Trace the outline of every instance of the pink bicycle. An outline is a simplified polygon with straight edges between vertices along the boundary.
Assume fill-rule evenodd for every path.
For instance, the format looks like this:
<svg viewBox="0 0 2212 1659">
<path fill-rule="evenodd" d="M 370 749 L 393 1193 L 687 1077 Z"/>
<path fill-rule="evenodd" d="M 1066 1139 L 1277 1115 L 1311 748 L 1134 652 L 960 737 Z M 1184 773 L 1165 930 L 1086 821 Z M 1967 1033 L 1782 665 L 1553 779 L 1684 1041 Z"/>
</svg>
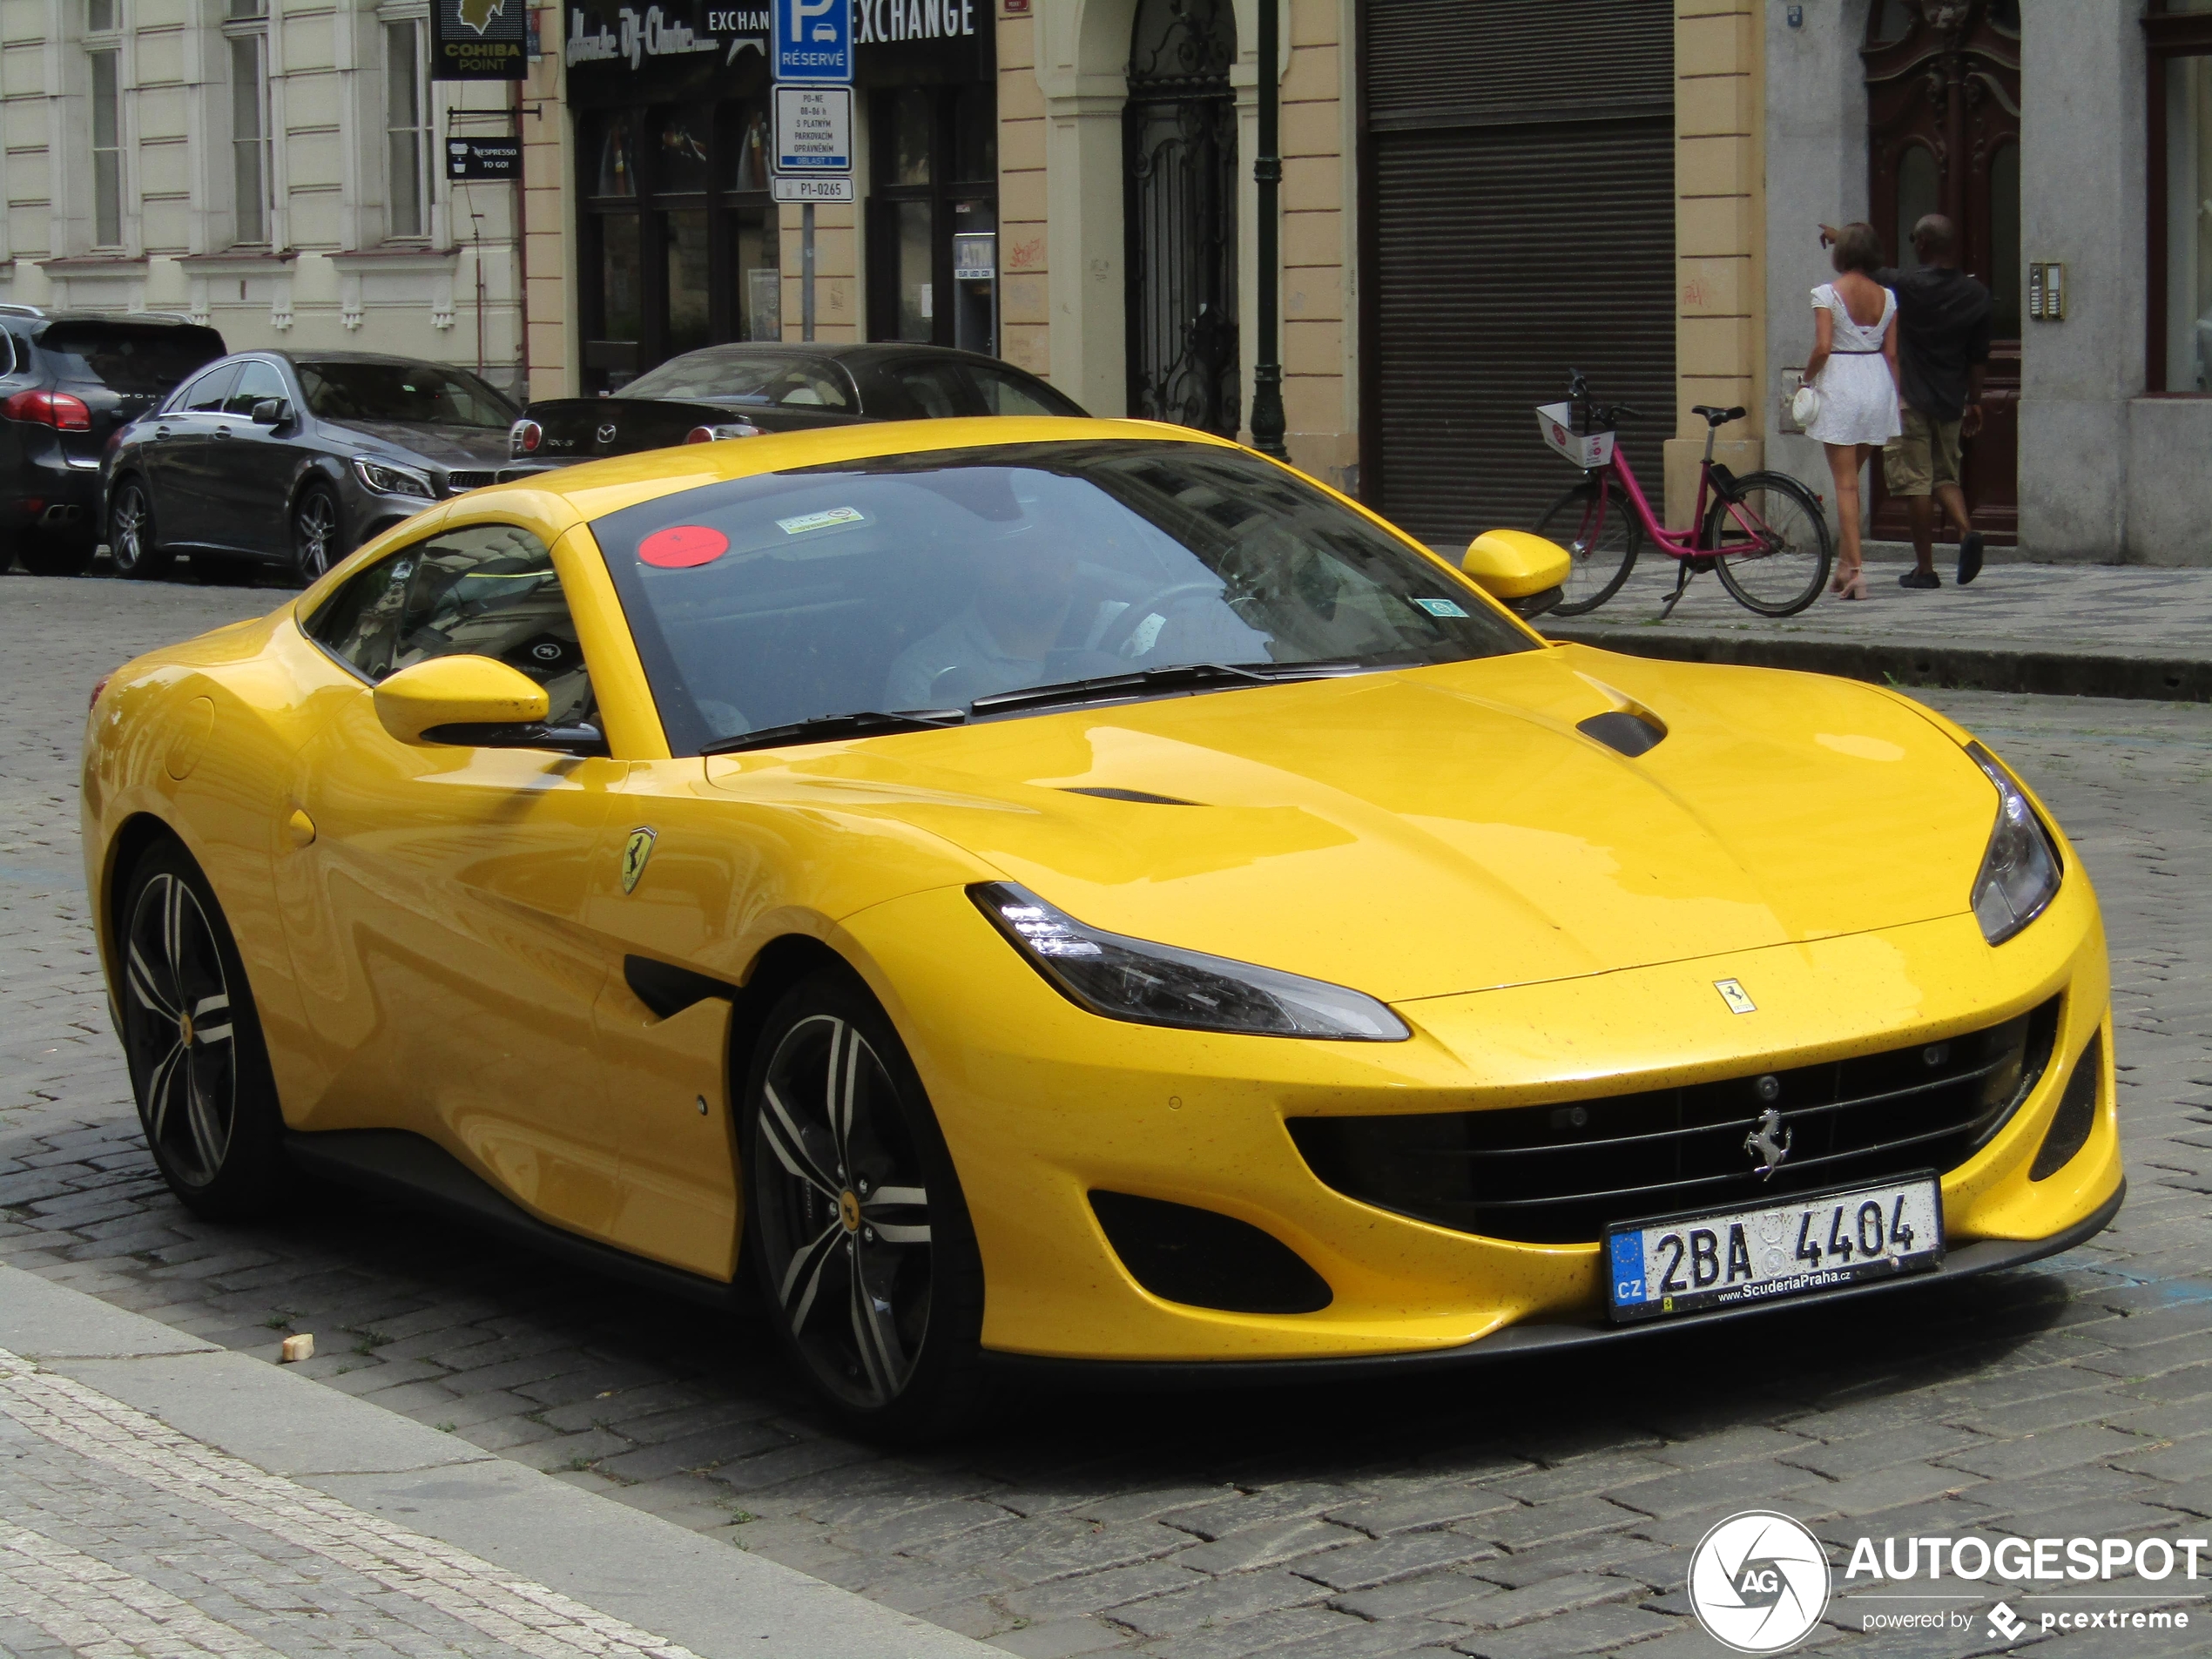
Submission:
<svg viewBox="0 0 2212 1659">
<path fill-rule="evenodd" d="M 1712 458 L 1717 428 L 1744 415 L 1743 408 L 1694 408 L 1710 426 L 1691 529 L 1672 531 L 1662 527 L 1615 438 L 1618 419 L 1638 410 L 1591 401 L 1583 374 L 1571 370 L 1569 399 L 1536 410 L 1546 443 L 1586 474 L 1547 511 L 1534 530 L 1568 549 L 1574 566 L 1552 616 L 1581 616 L 1617 594 L 1633 569 L 1645 537 L 1677 563 L 1677 580 L 1661 612 L 1669 616 L 1693 575 L 1712 570 L 1737 602 L 1760 615 L 1785 617 L 1805 609 L 1818 597 L 1829 576 L 1833 544 L 1819 499 L 1796 478 L 1768 470 L 1737 476 Z"/>
</svg>

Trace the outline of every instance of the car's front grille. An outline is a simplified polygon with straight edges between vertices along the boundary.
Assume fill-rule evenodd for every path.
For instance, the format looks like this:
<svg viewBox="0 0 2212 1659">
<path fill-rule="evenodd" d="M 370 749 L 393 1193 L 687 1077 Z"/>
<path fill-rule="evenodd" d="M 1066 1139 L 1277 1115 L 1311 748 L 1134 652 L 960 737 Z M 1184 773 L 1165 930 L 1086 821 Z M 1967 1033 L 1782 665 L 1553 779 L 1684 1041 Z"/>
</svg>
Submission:
<svg viewBox="0 0 2212 1659">
<path fill-rule="evenodd" d="M 1290 1119 L 1287 1127 L 1310 1168 L 1332 1189 L 1370 1204 L 1467 1233 L 1530 1243 L 1597 1242 L 1608 1224 L 1925 1170 L 1952 1169 L 1997 1131 L 2048 1065 L 2060 1006 L 2055 998 L 2031 1013 L 1968 1035 L 1846 1060 L 1664 1089 L 1535 1106 L 1440 1114 Z M 1768 1179 L 1756 1173 L 1761 1157 L 1746 1145 L 1771 1107 L 1790 1153 Z"/>
<path fill-rule="evenodd" d="M 496 474 L 489 469 L 461 469 L 449 471 L 447 475 L 448 493 L 456 494 L 492 484 L 496 481 Z"/>
</svg>

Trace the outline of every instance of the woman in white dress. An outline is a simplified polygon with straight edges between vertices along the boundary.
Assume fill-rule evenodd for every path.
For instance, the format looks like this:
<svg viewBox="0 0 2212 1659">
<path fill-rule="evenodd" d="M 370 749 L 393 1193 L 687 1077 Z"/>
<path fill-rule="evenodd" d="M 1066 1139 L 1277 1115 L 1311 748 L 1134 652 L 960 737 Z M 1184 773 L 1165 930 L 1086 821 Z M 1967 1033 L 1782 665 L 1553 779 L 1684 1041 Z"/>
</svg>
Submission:
<svg viewBox="0 0 2212 1659">
<path fill-rule="evenodd" d="M 1831 587 L 1845 599 L 1863 599 L 1861 473 L 1879 448 L 1900 432 L 1895 294 L 1875 281 L 1871 274 L 1882 266 L 1882 248 L 1873 227 L 1862 222 L 1845 226 L 1836 240 L 1832 259 L 1838 279 L 1812 289 L 1816 340 L 1804 369 L 1804 382 L 1818 390 L 1819 408 L 1805 432 L 1824 444 L 1833 477 L 1841 534 L 1838 563 Z"/>
</svg>

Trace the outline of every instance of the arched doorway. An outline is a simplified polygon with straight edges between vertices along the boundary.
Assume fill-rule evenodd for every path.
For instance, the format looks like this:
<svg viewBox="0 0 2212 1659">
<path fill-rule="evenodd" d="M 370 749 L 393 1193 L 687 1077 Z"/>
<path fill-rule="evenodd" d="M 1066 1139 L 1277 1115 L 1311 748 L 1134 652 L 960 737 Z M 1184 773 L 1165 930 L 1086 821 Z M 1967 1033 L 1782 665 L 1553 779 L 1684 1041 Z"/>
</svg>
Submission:
<svg viewBox="0 0 2212 1659">
<path fill-rule="evenodd" d="M 1870 219 L 1900 266 L 1915 262 L 1909 239 L 1912 226 L 1926 212 L 1942 212 L 1959 229 L 1959 265 L 1990 288 L 1995 301 L 1991 360 L 1986 374 L 1984 429 L 1964 447 L 1964 485 L 1975 527 L 1997 543 L 2016 541 L 2022 275 L 2020 224 L 2020 0 L 1876 0 L 1871 10 L 1864 54 L 1869 96 Z M 1873 534 L 1886 539 L 1905 540 L 1910 534 L 1903 506 L 1885 497 L 1877 469 Z"/>
<path fill-rule="evenodd" d="M 1241 426 L 1237 285 L 1237 111 L 1229 74 L 1238 49 L 1231 0 L 1140 0 L 1132 34 L 1126 112 L 1129 409 L 1133 417 L 1168 421 L 1233 437 Z"/>
</svg>

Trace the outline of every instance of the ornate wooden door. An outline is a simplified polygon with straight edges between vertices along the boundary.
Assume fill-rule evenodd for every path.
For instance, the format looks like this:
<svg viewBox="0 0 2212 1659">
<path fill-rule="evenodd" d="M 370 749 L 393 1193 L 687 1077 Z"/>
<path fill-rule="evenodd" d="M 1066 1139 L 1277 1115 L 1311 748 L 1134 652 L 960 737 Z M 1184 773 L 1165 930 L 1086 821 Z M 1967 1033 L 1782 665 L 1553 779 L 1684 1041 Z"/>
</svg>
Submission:
<svg viewBox="0 0 2212 1659">
<path fill-rule="evenodd" d="M 1237 285 L 1237 113 L 1229 73 L 1235 58 L 1235 25 L 1231 0 L 1142 0 L 1133 33 L 1126 111 L 1129 408 L 1134 417 L 1176 422 L 1234 437 L 1241 424 Z"/>
<path fill-rule="evenodd" d="M 1965 445 L 1964 484 L 1974 525 L 1993 543 L 2016 540 L 2022 266 L 2020 238 L 2020 13 L 2019 0 L 1876 0 L 1863 53 L 1869 95 L 1870 219 L 1899 266 L 1915 263 L 1909 232 L 1929 212 L 1946 214 L 1959 230 L 1958 263 L 1991 289 L 1996 301 L 1992 355 L 1986 374 L 1984 429 Z M 1909 538 L 1903 505 L 1887 497 L 1877 466 L 1871 534 L 1885 540 Z"/>
</svg>

